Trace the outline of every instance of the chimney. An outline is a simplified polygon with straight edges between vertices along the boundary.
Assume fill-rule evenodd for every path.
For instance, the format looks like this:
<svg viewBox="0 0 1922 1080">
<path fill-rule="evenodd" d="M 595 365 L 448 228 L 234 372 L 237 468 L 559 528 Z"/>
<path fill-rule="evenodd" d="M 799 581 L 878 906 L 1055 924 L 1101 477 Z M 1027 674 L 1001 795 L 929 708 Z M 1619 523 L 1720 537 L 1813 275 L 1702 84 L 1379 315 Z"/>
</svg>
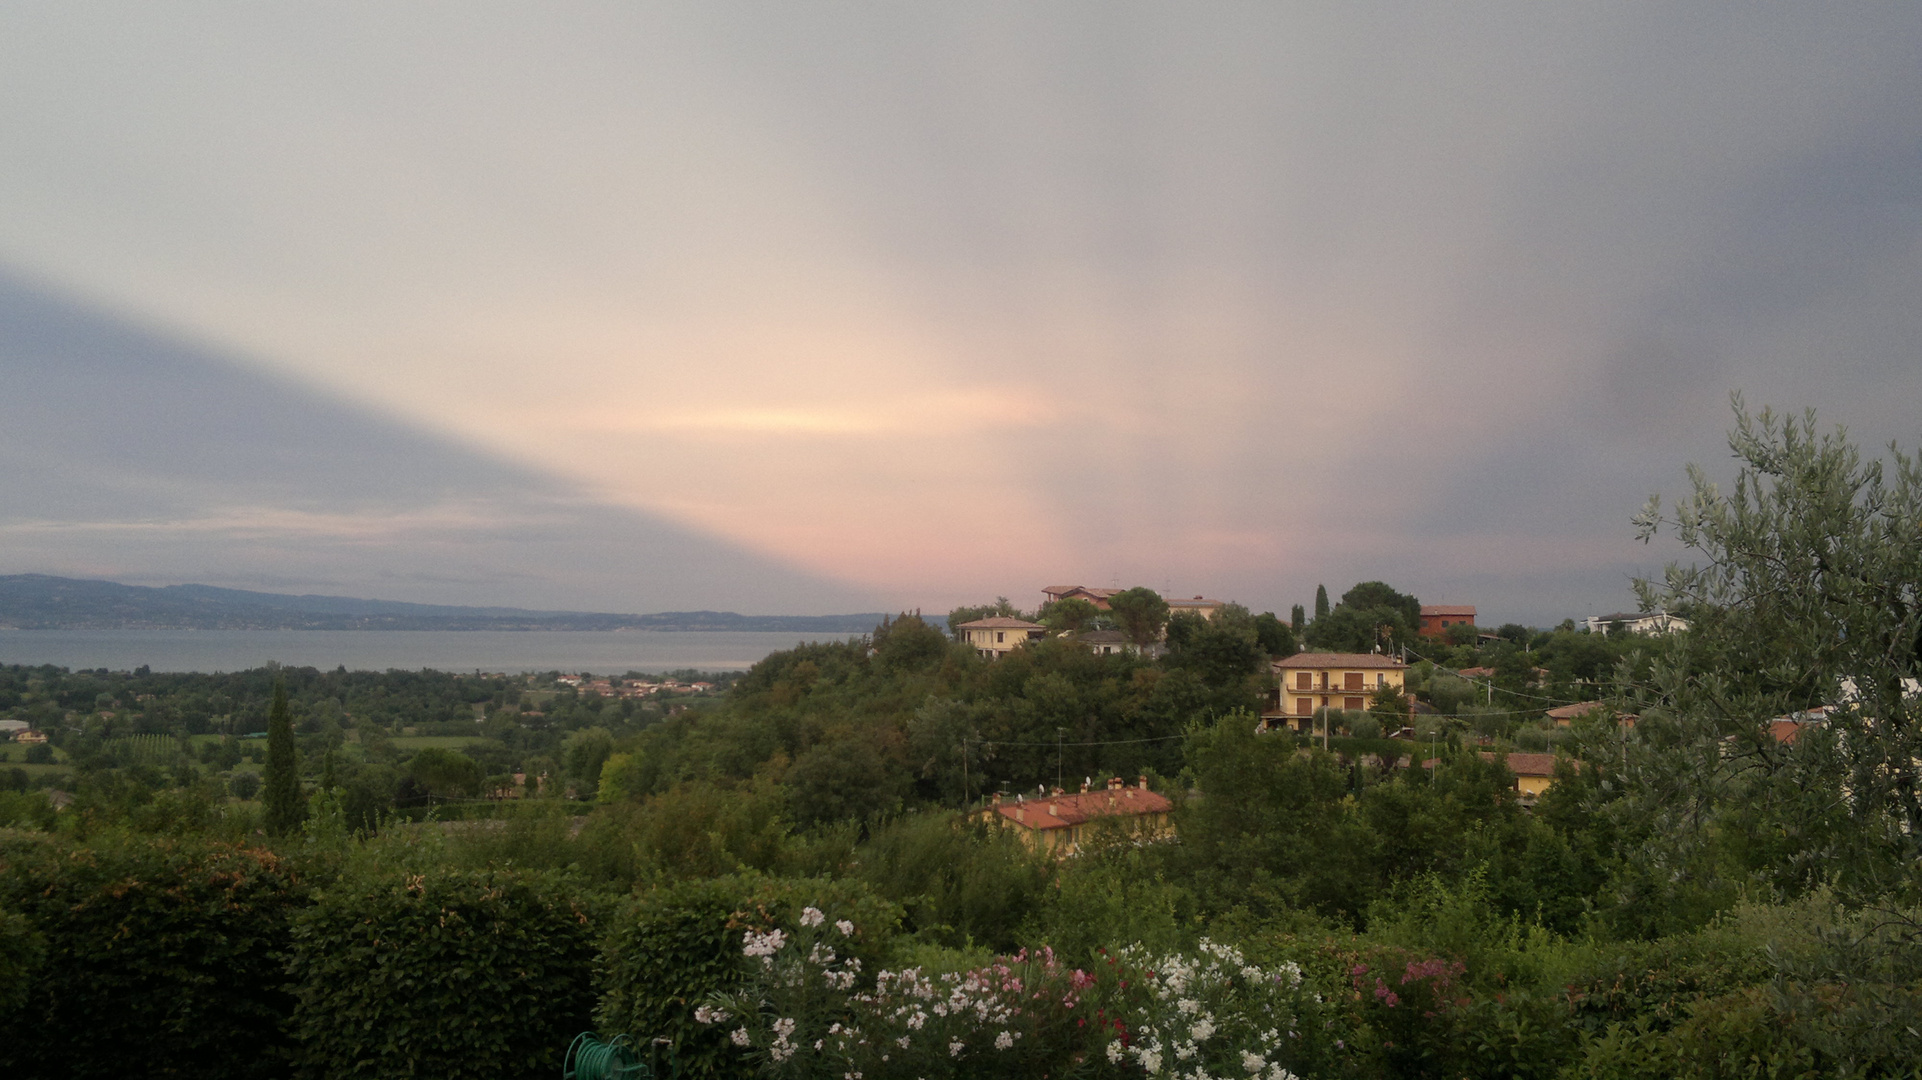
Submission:
<svg viewBox="0 0 1922 1080">
<path fill-rule="evenodd" d="M 1148 778 L 1144 775 L 1140 775 L 1138 778 L 1138 786 L 1140 790 L 1146 791 L 1148 788 Z"/>
<path fill-rule="evenodd" d="M 1087 794 L 1089 790 L 1090 784 L 1088 780 L 1084 779 L 1084 781 L 1080 788 L 1080 794 Z"/>
</svg>

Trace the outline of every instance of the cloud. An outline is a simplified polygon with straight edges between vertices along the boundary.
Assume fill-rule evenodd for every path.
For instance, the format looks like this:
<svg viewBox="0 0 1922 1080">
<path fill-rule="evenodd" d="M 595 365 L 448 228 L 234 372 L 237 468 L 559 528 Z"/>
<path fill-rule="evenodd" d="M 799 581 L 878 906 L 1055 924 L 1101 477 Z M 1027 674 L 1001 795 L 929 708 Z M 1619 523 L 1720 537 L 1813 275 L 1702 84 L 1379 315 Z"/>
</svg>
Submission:
<svg viewBox="0 0 1922 1080">
<path fill-rule="evenodd" d="M 1626 603 L 1625 577 L 1672 554 L 1635 545 L 1626 520 L 1649 490 L 1677 488 L 1685 460 L 1719 461 L 1729 390 L 1847 420 L 1865 442 L 1916 437 L 1922 280 L 1922 15 L 1909 8 L 1549 7 L 1507 4 L 989 4 L 954 7 L 577 4 L 521 9 L 129 9 L 109 24 L 81 9 L 33 8 L 1 17 L 0 251 L 33 274 L 220 343 L 233 354 L 594 499 L 912 606 L 1015 593 L 1040 580 L 1146 581 L 1278 607 L 1364 577 L 1535 622 Z M 136 435 L 102 434 L 124 452 L 85 485 L 152 516 L 172 498 L 278 506 L 251 455 L 216 455 L 195 472 L 141 470 Z M 447 506 L 435 483 L 389 477 L 377 443 L 323 478 L 322 516 L 359 497 L 381 506 Z M 83 453 L 31 445 L 36 500 L 62 506 Z"/>
</svg>

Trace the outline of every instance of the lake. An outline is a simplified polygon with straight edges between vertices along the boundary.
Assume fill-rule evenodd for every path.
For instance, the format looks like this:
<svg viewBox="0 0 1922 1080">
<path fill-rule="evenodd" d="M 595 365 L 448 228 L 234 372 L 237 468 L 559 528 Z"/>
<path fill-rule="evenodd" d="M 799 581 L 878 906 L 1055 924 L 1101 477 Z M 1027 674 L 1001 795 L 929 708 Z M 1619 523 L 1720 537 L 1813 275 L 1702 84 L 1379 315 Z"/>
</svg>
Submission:
<svg viewBox="0 0 1922 1080">
<path fill-rule="evenodd" d="M 555 670 L 617 675 L 630 670 L 653 673 L 688 668 L 712 671 L 746 669 L 769 654 L 809 640 L 845 640 L 845 636 L 776 632 L 568 631 L 368 631 L 24 630 L 0 629 L 0 664 L 52 664 L 65 667 L 131 670 L 145 664 L 155 671 L 192 672 L 229 672 L 259 667 L 273 660 L 287 666 L 331 669 L 343 665 L 351 670 L 432 669 L 457 672 L 486 671 L 512 673 Z"/>
</svg>

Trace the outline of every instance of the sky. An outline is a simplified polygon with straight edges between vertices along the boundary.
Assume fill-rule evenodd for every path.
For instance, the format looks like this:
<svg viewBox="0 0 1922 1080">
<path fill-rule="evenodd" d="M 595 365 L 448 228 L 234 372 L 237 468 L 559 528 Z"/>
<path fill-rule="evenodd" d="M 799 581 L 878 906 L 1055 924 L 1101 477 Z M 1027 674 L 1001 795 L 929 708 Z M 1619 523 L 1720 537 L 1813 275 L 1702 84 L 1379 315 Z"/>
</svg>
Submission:
<svg viewBox="0 0 1922 1080">
<path fill-rule="evenodd" d="M 1839 422 L 1866 445 L 1922 443 L 1922 6 L 1476 3 L 488 4 L 15 4 L 0 15 L 0 570 L 457 603 L 626 611 L 716 608 L 766 614 L 947 608 L 1003 594 L 1032 605 L 1044 584 L 1142 585 L 1277 610 L 1377 578 L 1433 603 L 1477 604 L 1483 622 L 1545 625 L 1633 605 L 1628 580 L 1685 553 L 1637 543 L 1629 519 L 1651 493 L 1681 494 L 1689 461 L 1726 475 L 1730 395 Z"/>
</svg>

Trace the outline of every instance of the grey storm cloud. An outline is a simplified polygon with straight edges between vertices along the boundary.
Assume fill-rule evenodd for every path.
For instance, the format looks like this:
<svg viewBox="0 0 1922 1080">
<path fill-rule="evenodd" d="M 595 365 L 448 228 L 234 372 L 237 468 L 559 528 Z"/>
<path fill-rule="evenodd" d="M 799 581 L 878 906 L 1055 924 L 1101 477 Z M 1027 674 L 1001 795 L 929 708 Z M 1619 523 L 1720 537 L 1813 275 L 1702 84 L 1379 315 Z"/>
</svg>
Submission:
<svg viewBox="0 0 1922 1080">
<path fill-rule="evenodd" d="M 1627 602 L 1626 580 L 1675 553 L 1635 545 L 1628 519 L 1650 492 L 1679 490 L 1686 461 L 1720 467 L 1731 391 L 1755 405 L 1812 406 L 1869 445 L 1922 437 L 1922 8 L 1914 5 L 997 3 L 582 5 L 213 8 L 104 21 L 96 8 L 0 16 L 0 86 L 20 105 L 1 118 L 0 259 L 119 313 L 162 317 L 248 359 L 223 371 L 271 366 L 381 405 L 385 432 L 309 482 L 314 505 L 434 508 L 456 522 L 485 490 L 570 491 L 565 513 L 644 522 L 667 567 L 726 534 L 758 570 L 683 579 L 757 582 L 788 611 L 859 593 L 910 606 L 1028 591 L 1044 577 L 1167 583 L 1277 608 L 1367 577 L 1510 619 L 1544 623 Z M 289 508 L 269 433 L 238 419 L 220 449 L 148 477 L 136 447 L 19 440 L 14 513 L 51 518 L 73 498 L 204 501 Z M 463 562 L 476 575 L 543 574 L 546 505 Z M 563 412 L 515 422 L 548 381 L 633 412 L 592 430 Z M 82 409 L 79 383 L 24 380 L 11 407 L 47 417 Z M 87 549 L 163 574 L 208 565 L 131 537 Z M 400 515 L 385 549 L 436 566 L 420 524 Z M 510 603 L 487 582 L 435 595 Z M 592 503 L 632 477 L 628 511 Z M 429 429 L 497 439 L 483 455 Z"/>
</svg>

